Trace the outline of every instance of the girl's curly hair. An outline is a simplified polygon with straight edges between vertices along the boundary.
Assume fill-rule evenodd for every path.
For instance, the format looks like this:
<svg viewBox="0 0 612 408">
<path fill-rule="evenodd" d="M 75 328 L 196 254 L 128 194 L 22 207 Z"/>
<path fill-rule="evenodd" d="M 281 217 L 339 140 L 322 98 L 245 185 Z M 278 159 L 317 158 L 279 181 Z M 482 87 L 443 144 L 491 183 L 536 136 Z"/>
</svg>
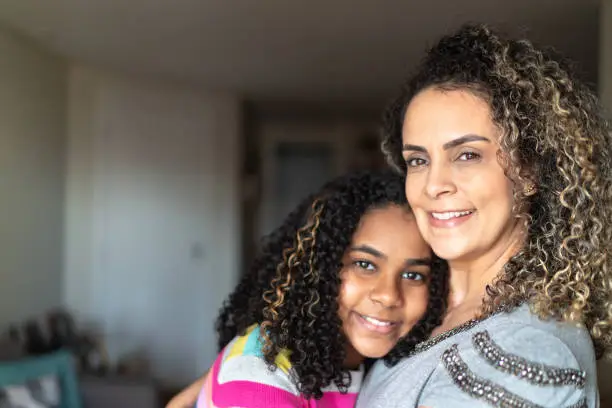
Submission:
<svg viewBox="0 0 612 408">
<path fill-rule="evenodd" d="M 361 172 L 338 178 L 324 185 L 320 191 L 304 200 L 286 219 L 280 227 L 265 239 L 257 257 L 223 307 L 216 323 L 221 349 L 235 336 L 241 334 L 252 324 L 260 322 L 264 348 L 264 356 L 272 370 L 275 357 L 284 349 L 291 350 L 290 359 L 296 374 L 296 386 L 306 398 L 321 398 L 321 389 L 333 383 L 341 390 L 346 390 L 350 384 L 348 372 L 343 366 L 346 342 L 338 312 L 338 303 L 341 281 L 339 274 L 344 254 L 363 215 L 369 210 L 396 204 L 408 207 L 405 199 L 403 177 L 390 170 L 379 172 Z M 440 324 L 445 305 L 447 286 L 447 263 L 436 259 L 431 272 L 428 313 L 413 329 L 385 358 L 389 364 L 394 364 L 428 336 L 433 328 Z"/>
<path fill-rule="evenodd" d="M 444 37 L 429 51 L 416 72 L 403 88 L 401 94 L 388 108 L 385 115 L 383 150 L 395 167 L 405 172 L 406 166 L 402 158 L 402 127 L 406 108 L 413 97 L 424 89 L 433 87 L 443 90 L 466 90 L 485 100 L 490 106 L 492 119 L 501 131 L 499 160 L 514 183 L 515 213 L 524 219 L 528 227 L 528 239 L 523 249 L 507 263 L 497 280 L 488 287 L 482 313 L 487 316 L 500 306 L 513 307 L 526 300 L 540 317 L 583 323 L 591 333 L 598 358 L 612 342 L 612 279 L 612 258 L 608 255 L 612 245 L 612 142 L 609 128 L 594 93 L 576 78 L 569 63 L 551 50 L 537 49 L 530 41 L 506 38 L 483 25 L 465 25 L 454 34 Z M 536 185 L 536 194 L 530 197 L 523 193 L 528 184 Z"/>
</svg>

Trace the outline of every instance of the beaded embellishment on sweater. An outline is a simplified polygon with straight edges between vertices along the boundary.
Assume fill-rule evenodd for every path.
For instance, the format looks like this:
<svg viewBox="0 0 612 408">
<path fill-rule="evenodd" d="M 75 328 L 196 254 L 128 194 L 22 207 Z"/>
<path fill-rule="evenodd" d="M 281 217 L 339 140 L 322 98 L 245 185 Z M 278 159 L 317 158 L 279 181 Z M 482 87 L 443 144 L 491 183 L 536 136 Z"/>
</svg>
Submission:
<svg viewBox="0 0 612 408">
<path fill-rule="evenodd" d="M 458 350 L 457 345 L 453 345 L 443 353 L 442 358 L 443 363 L 454 383 L 464 392 L 477 399 L 482 400 L 494 407 L 509 408 L 544 408 L 509 391 L 501 386 L 474 374 L 460 356 Z M 587 408 L 586 400 L 584 399 L 566 408 Z"/>
<path fill-rule="evenodd" d="M 547 365 L 534 363 L 513 354 L 505 352 L 492 340 L 487 331 L 475 333 L 472 339 L 473 344 L 481 356 L 494 367 L 499 370 L 518 377 L 531 383 L 537 385 L 548 386 L 546 385 L 558 386 L 571 385 L 580 389 L 584 388 L 586 380 L 586 373 L 580 370 L 569 368 L 562 368 L 552 367 Z"/>
<path fill-rule="evenodd" d="M 469 330 L 475 326 L 479 323 L 483 321 L 483 319 L 472 319 L 452 329 L 442 333 L 429 339 L 417 344 L 412 351 L 408 356 L 409 357 L 427 350 L 445 340 L 455 335 Z"/>
</svg>

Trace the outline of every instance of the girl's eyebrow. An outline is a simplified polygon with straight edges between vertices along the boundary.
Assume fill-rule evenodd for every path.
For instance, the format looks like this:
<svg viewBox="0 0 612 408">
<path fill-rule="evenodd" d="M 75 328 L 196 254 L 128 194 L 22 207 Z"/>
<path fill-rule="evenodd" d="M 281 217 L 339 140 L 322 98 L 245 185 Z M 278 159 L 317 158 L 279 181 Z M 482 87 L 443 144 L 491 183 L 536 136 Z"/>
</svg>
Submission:
<svg viewBox="0 0 612 408">
<path fill-rule="evenodd" d="M 407 259 L 405 263 L 409 266 L 425 266 L 430 267 L 432 262 L 430 258 L 426 257 L 427 258 L 415 258 Z"/>
<path fill-rule="evenodd" d="M 358 252 L 363 252 L 371 255 L 377 258 L 382 259 L 387 259 L 387 256 L 383 253 L 372 247 L 368 245 L 359 245 L 357 246 L 352 246 L 350 249 L 351 252 L 355 251 Z M 427 266 L 427 267 L 431 266 L 431 258 L 426 257 L 424 258 L 410 258 L 406 260 L 406 265 L 409 266 Z"/>
<path fill-rule="evenodd" d="M 372 247 L 368 245 L 359 245 L 357 246 L 352 246 L 349 251 L 355 251 L 367 253 L 377 258 L 387 259 L 386 255 Z"/>
<path fill-rule="evenodd" d="M 416 151 L 424 153 L 426 153 L 426 149 L 424 147 L 416 145 L 408 144 L 404 144 L 402 149 L 404 152 L 409 151 Z"/>
</svg>

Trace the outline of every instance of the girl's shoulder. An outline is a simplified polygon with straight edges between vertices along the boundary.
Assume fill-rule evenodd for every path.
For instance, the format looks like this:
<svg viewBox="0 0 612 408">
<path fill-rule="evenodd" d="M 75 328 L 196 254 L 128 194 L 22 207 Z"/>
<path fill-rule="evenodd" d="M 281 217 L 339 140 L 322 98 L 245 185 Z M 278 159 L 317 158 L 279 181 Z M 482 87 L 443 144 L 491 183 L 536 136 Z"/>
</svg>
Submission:
<svg viewBox="0 0 612 408">
<path fill-rule="evenodd" d="M 260 333 L 260 326 L 257 324 L 253 324 L 246 330 L 244 334 L 236 337 L 226 346 L 222 352 L 222 366 L 227 367 L 237 364 L 241 364 L 246 361 L 259 365 L 262 363 L 269 368 L 264 358 L 263 347 L 263 340 Z M 287 375 L 290 375 L 292 368 L 290 360 L 290 351 L 284 350 L 276 357 L 273 367 L 274 371 L 279 370 Z"/>
<path fill-rule="evenodd" d="M 288 352 L 281 353 L 276 359 L 274 366 L 270 367 L 264 359 L 263 348 L 263 343 L 258 325 L 253 325 L 242 335 L 235 337 L 219 354 L 208 374 L 206 382 L 198 401 L 198 408 L 210 408 L 228 406 L 238 406 L 248 408 L 260 408 L 274 406 L 290 408 L 302 406 L 302 400 L 293 379 L 293 373 Z"/>
<path fill-rule="evenodd" d="M 350 388 L 341 392 L 333 384 L 323 389 L 323 396 L 321 400 L 305 399 L 298 390 L 296 373 L 291 364 L 289 350 L 283 350 L 276 358 L 272 367 L 265 361 L 259 325 L 253 325 L 242 335 L 235 337 L 218 356 L 206 379 L 205 385 L 198 400 L 198 408 L 234 407 L 253 408 L 295 408 L 299 407 L 310 408 L 321 406 L 339 408 L 352 408 L 355 404 L 357 393 L 361 385 L 363 374 L 363 366 L 357 371 L 349 373 L 352 379 Z"/>
</svg>

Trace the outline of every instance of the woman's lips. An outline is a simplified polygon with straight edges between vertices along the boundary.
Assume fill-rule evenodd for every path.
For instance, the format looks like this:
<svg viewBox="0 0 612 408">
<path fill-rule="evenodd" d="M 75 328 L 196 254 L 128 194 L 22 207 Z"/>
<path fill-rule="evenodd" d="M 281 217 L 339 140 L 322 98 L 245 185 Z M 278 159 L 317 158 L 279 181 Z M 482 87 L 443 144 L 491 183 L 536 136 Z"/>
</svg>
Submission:
<svg viewBox="0 0 612 408">
<path fill-rule="evenodd" d="M 452 228 L 460 225 L 469 220 L 476 210 L 455 210 L 453 211 L 435 211 L 429 212 L 429 221 L 432 226 L 438 228 Z"/>
</svg>

